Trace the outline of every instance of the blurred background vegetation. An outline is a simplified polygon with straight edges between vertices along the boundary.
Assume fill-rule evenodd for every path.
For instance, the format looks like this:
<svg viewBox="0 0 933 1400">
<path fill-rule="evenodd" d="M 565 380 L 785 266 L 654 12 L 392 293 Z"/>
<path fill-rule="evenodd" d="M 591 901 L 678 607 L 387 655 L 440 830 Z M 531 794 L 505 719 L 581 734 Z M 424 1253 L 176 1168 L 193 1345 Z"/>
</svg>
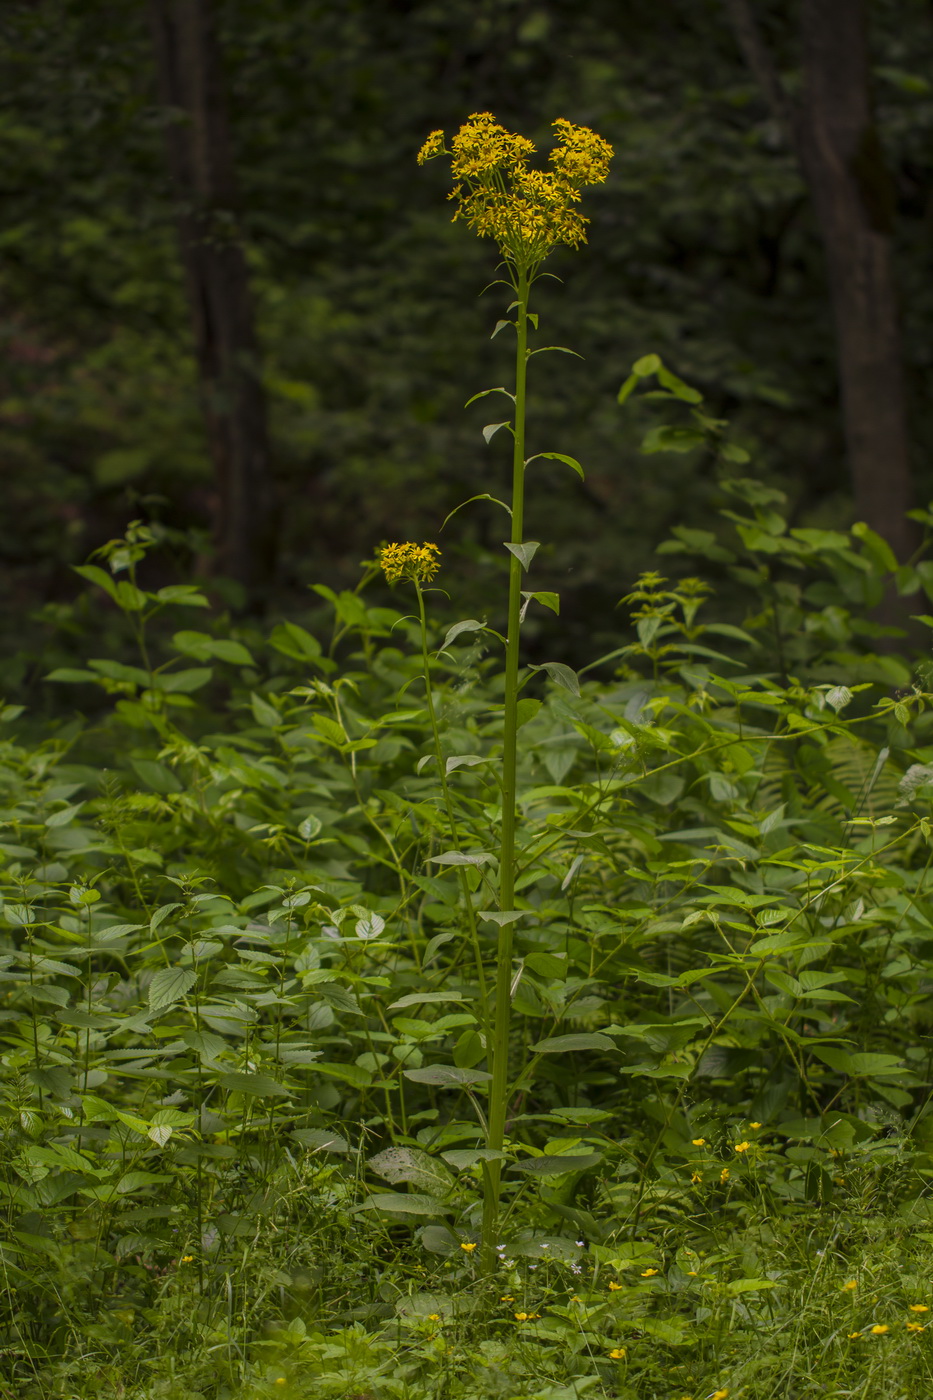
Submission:
<svg viewBox="0 0 933 1400">
<path fill-rule="evenodd" d="M 554 116 L 594 127 L 617 149 L 609 184 L 588 196 L 589 246 L 552 260 L 564 283 L 542 282 L 537 300 L 546 342 L 571 346 L 584 357 L 543 356 L 532 379 L 533 450 L 571 451 L 586 466 L 586 483 L 550 463 L 537 476 L 526 533 L 545 540 L 538 586 L 561 589 L 563 653 L 577 661 L 620 627 L 614 606 L 676 522 L 703 527 L 723 502 L 713 456 L 701 450 L 643 455 L 640 442 L 659 418 L 657 405 L 614 402 L 634 358 L 653 351 L 705 395 L 707 410 L 729 420 L 756 476 L 788 493 L 792 525 L 844 525 L 861 518 L 890 537 L 907 508 L 930 498 L 933 285 L 929 274 L 933 204 L 933 5 L 915 0 L 759 0 L 255 0 L 10 0 L 0 18 L 0 466 L 1 685 L 27 695 L 91 622 L 71 568 L 137 517 L 163 530 L 165 582 L 206 577 L 217 604 L 237 612 L 309 619 L 314 581 L 347 586 L 383 539 L 438 539 L 456 572 L 444 580 L 461 605 L 483 594 L 502 528 L 491 507 L 474 505 L 441 535 L 440 522 L 465 496 L 502 489 L 509 444 L 480 436 L 489 409 L 462 406 L 475 391 L 506 380 L 511 346 L 488 337 L 502 310 L 493 249 L 450 222 L 442 162 L 419 171 L 413 158 L 428 131 L 487 109 L 546 148 Z"/>
</svg>

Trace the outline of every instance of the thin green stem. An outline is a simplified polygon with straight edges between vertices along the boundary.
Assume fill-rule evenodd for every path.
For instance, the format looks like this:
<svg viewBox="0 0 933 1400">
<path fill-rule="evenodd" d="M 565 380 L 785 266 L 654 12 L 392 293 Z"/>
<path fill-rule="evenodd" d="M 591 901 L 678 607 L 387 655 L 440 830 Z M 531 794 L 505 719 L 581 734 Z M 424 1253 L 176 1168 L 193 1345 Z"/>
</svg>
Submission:
<svg viewBox="0 0 933 1400">
<path fill-rule="evenodd" d="M 430 673 L 430 661 L 427 638 L 427 624 L 424 598 L 420 584 L 416 578 L 415 585 L 418 602 L 421 634 L 422 658 L 427 705 L 437 766 L 450 830 L 450 837 L 454 850 L 460 851 L 459 835 L 440 737 Z M 485 967 L 478 934 L 476 916 L 466 870 L 459 866 L 458 874 L 477 974 L 481 1016 L 488 1047 L 490 1039 L 489 1010 Z"/>
<path fill-rule="evenodd" d="M 509 562 L 509 589 L 505 673 L 502 768 L 501 772 L 502 808 L 499 860 L 499 913 L 513 911 L 514 907 L 517 759 L 517 717 L 523 565 L 513 552 Z M 488 1148 L 497 1151 L 503 1150 L 508 1101 L 508 1065 L 510 1034 L 513 933 L 512 922 L 502 922 L 498 935 L 494 1030 L 490 1056 L 492 1077 L 490 1086 Z M 516 284 L 516 351 L 511 544 L 520 546 L 523 536 L 528 309 L 530 280 L 527 268 L 518 268 Z M 501 1160 L 485 1163 L 481 1267 L 488 1274 L 495 1266 L 501 1175 Z"/>
</svg>

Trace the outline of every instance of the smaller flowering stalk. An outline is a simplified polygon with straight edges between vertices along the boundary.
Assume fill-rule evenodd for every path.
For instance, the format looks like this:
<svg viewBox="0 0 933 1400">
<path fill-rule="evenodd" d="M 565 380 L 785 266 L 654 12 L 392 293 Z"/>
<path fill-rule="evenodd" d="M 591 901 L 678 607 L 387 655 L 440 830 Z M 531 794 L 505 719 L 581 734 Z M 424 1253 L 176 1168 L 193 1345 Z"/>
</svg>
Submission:
<svg viewBox="0 0 933 1400">
<path fill-rule="evenodd" d="M 379 555 L 379 562 L 388 583 L 393 584 L 403 580 L 424 584 L 431 581 L 439 569 L 441 552 L 436 544 L 424 543 L 419 546 L 413 543 L 394 543 L 384 546 Z"/>
</svg>

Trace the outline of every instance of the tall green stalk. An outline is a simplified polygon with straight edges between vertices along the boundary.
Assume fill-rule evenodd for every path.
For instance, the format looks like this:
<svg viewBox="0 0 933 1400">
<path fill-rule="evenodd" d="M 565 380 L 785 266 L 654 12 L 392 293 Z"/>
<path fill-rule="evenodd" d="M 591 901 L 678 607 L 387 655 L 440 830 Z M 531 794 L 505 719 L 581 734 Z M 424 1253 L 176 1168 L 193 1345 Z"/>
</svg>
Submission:
<svg viewBox="0 0 933 1400">
<path fill-rule="evenodd" d="M 523 566 L 515 552 L 510 554 L 504 702 L 502 770 L 502 811 L 499 856 L 499 913 L 508 913 L 514 910 L 517 754 L 517 718 Z M 490 1087 L 487 1146 L 494 1151 L 503 1150 L 508 1103 L 508 1062 L 510 1037 L 513 930 L 512 921 L 502 921 L 498 933 L 494 1025 L 489 1057 L 492 1076 Z M 519 267 L 516 280 L 517 330 L 511 526 L 511 544 L 523 543 L 528 307 L 531 280 L 527 268 Z M 501 1183 L 501 1160 L 485 1164 L 482 1236 L 482 1269 L 488 1273 L 495 1265 Z"/>
</svg>

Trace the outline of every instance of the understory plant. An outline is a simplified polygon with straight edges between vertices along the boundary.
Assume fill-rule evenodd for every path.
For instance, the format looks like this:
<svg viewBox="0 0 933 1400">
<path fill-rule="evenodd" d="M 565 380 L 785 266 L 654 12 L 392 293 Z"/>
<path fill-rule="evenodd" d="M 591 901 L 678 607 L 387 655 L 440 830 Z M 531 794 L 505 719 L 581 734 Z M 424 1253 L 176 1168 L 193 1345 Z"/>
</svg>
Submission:
<svg viewBox="0 0 933 1400">
<path fill-rule="evenodd" d="M 549 172 L 530 168 L 531 145 L 480 113 L 450 143 L 458 212 L 500 247 L 511 304 L 500 329 L 517 337 L 514 380 L 509 421 L 487 426 L 486 441 L 513 438 L 507 594 L 483 619 L 459 617 L 440 591 L 438 546 L 401 541 L 383 548 L 353 590 L 316 589 L 334 618 L 330 638 L 283 619 L 268 632 L 218 616 L 194 586 L 147 587 L 157 533 L 137 521 L 80 573 L 136 640 L 135 659 L 93 656 L 48 678 L 74 689 L 75 716 L 49 731 L 12 705 L 0 711 L 0 1211 L 0 1382 L 16 1397 L 122 1394 L 219 1399 L 284 1394 L 405 1400 L 603 1397 L 923 1394 L 928 1387 L 932 1149 L 933 903 L 930 897 L 933 712 L 924 673 L 896 653 L 870 613 L 892 585 L 925 609 L 933 574 L 922 554 L 902 567 L 867 526 L 829 531 L 788 526 L 782 495 L 751 476 L 723 425 L 655 355 L 641 358 L 623 388 L 692 418 L 651 430 L 646 451 L 710 450 L 721 474 L 722 530 L 680 527 L 622 599 L 618 643 L 576 674 L 561 660 L 523 664 L 520 627 L 530 608 L 559 609 L 554 590 L 528 586 L 547 553 L 522 533 L 524 471 L 537 458 L 575 459 L 525 447 L 525 378 L 537 326 L 528 299 L 546 253 L 583 235 L 574 193 L 605 174 L 609 151 L 591 132 L 561 122 Z M 673 571 L 692 556 L 702 573 L 738 584 L 745 612 L 721 618 L 710 579 Z M 435 132 L 421 155 L 442 154 Z"/>
</svg>

